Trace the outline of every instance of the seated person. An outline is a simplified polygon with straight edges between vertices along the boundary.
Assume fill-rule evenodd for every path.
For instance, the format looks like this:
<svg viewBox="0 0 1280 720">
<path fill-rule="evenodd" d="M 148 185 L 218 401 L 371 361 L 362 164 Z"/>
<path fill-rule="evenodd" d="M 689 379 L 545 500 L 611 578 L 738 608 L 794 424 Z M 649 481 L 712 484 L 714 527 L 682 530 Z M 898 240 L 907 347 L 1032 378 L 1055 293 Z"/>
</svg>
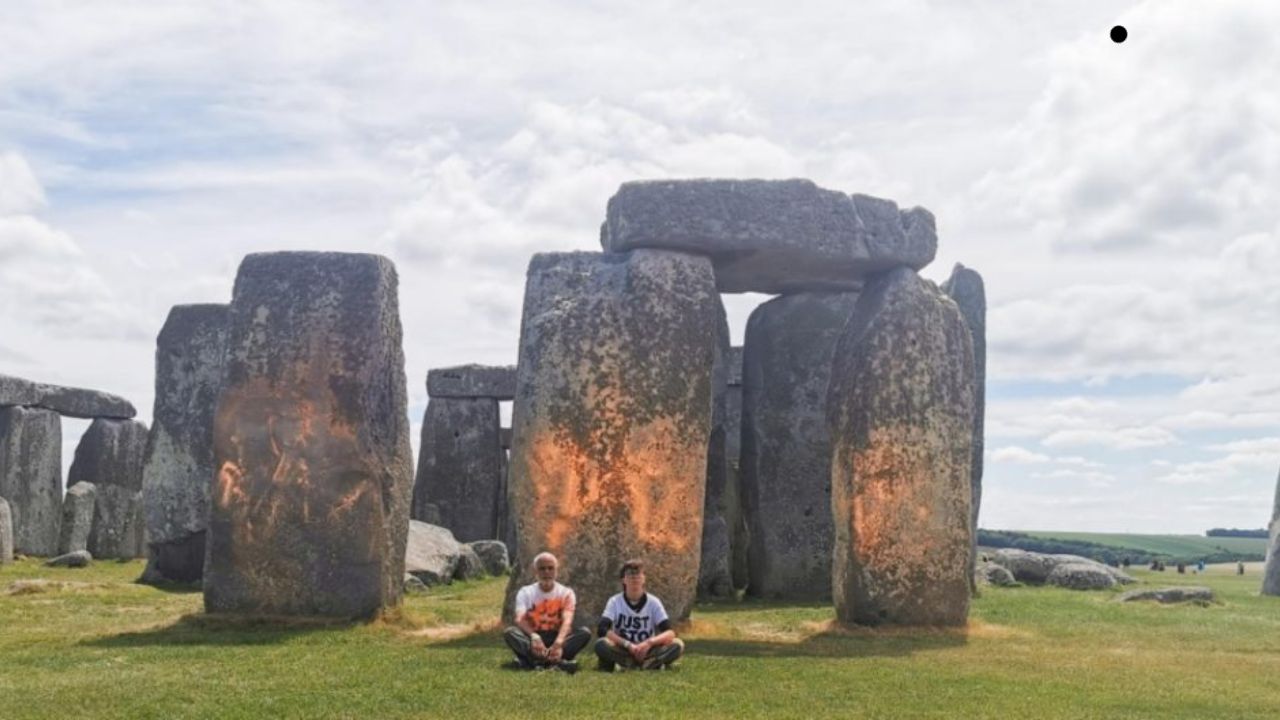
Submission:
<svg viewBox="0 0 1280 720">
<path fill-rule="evenodd" d="M 623 564 L 620 573 L 624 592 L 612 596 L 606 606 L 598 627 L 599 638 L 593 647 L 599 659 L 599 670 L 612 671 L 617 666 L 624 668 L 665 669 L 682 656 L 684 645 L 676 636 L 662 602 L 655 596 L 646 592 L 643 562 L 639 560 L 629 560 Z"/>
<path fill-rule="evenodd" d="M 554 668 L 572 673 L 578 669 L 574 659 L 590 640 L 590 629 L 583 627 L 570 631 L 576 604 L 576 595 L 573 590 L 557 582 L 558 562 L 555 556 L 546 551 L 535 557 L 533 564 L 537 582 L 523 587 L 517 593 L 515 604 L 515 626 L 507 628 L 503 639 L 515 654 L 521 669 Z"/>
</svg>

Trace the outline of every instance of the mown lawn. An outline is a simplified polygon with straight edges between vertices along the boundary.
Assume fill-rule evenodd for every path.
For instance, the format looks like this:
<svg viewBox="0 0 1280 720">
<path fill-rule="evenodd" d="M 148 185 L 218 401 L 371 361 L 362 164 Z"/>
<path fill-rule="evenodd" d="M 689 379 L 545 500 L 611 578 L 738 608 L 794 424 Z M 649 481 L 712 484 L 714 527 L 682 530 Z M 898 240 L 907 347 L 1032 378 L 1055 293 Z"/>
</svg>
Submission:
<svg viewBox="0 0 1280 720">
<path fill-rule="evenodd" d="M 1129 548 L 1159 555 L 1188 558 L 1211 555 L 1220 552 L 1262 556 L 1266 553 L 1268 540 L 1264 538 L 1212 537 L 1193 535 L 1159 535 L 1047 531 L 1017 531 L 1036 538 L 1082 541 L 1123 548 Z"/>
<path fill-rule="evenodd" d="M 132 583 L 142 564 L 105 562 L 84 570 L 47 569 L 30 560 L 0 567 L 0 718 L 361 717 L 609 717 L 1200 718 L 1274 718 L 1280 715 L 1280 598 L 1258 597 L 1259 566 L 1240 579 L 1222 567 L 1200 576 L 1135 572 L 1153 584 L 1204 583 L 1217 588 L 1223 602 L 1209 607 L 1114 603 L 1111 592 L 1082 593 L 1048 588 L 987 589 L 975 602 L 969 627 L 962 631 L 837 629 L 829 607 L 747 603 L 700 606 L 685 633 L 689 656 L 669 673 L 523 673 L 507 669 L 496 623 L 504 579 L 468 583 L 409 598 L 400 617 L 363 625 L 230 622 L 202 617 L 199 592 L 165 591 Z M 7 588 L 26 577 L 87 584 L 13 594 Z"/>
</svg>

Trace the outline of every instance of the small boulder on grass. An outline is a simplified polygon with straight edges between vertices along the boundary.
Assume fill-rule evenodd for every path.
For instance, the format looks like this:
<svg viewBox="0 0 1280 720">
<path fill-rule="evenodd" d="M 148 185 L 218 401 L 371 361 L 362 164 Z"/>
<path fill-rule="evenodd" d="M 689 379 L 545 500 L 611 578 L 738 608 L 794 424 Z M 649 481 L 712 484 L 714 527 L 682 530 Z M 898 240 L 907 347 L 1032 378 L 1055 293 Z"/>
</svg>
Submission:
<svg viewBox="0 0 1280 720">
<path fill-rule="evenodd" d="M 1205 605 L 1216 601 L 1216 596 L 1211 588 L 1203 586 L 1177 586 L 1171 587 L 1132 590 L 1117 596 L 1117 602 L 1153 601 L 1164 604 L 1190 602 Z"/>
<path fill-rule="evenodd" d="M 90 565 L 93 559 L 91 554 L 86 550 L 80 550 L 54 557 L 46 562 L 44 566 L 53 567 L 82 568 Z"/>
<path fill-rule="evenodd" d="M 1107 589 L 1115 586 L 1117 582 L 1113 576 L 1106 571 L 1106 567 L 1098 563 L 1063 563 L 1055 567 L 1046 579 L 1046 584 L 1077 590 Z"/>
<path fill-rule="evenodd" d="M 509 554 L 506 546 L 503 542 L 496 540 L 479 540 L 467 544 L 477 553 L 487 574 L 491 576 L 498 576 L 505 575 L 509 572 L 510 566 Z"/>
<path fill-rule="evenodd" d="M 485 568 L 481 559 L 475 550 L 470 545 L 460 544 L 458 559 L 454 572 L 453 579 L 458 580 L 472 580 L 486 576 Z"/>
<path fill-rule="evenodd" d="M 408 534 L 405 560 L 407 572 L 415 576 L 428 587 L 450 583 L 455 576 L 464 546 L 456 540 L 452 532 L 445 528 L 415 520 L 411 520 Z"/>
<path fill-rule="evenodd" d="M 1020 584 L 1008 569 L 998 564 L 991 562 L 985 562 L 980 564 L 976 570 L 975 574 L 979 582 L 995 586 L 1004 587 L 1009 587 L 1016 586 Z"/>
<path fill-rule="evenodd" d="M 415 594 L 429 591 L 427 585 L 410 573 L 405 573 L 403 580 L 403 589 L 406 594 Z"/>
</svg>

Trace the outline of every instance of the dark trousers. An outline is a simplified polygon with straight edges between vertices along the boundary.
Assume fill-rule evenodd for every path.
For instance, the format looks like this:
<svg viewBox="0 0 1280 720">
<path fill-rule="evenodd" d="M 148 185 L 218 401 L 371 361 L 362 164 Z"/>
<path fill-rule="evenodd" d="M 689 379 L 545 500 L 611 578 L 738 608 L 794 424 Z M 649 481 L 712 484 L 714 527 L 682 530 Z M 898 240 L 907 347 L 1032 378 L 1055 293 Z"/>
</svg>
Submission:
<svg viewBox="0 0 1280 720">
<path fill-rule="evenodd" d="M 637 662 L 632 655 L 621 647 L 612 643 L 606 638 L 600 638 L 595 642 L 594 649 L 599 661 L 600 670 L 612 671 L 617 664 L 625 668 L 633 668 L 658 669 L 663 666 L 668 666 L 681 657 L 684 646 L 683 641 L 676 639 L 669 644 L 651 647 L 645 657 L 643 662 Z"/>
<path fill-rule="evenodd" d="M 532 637 L 518 626 L 509 626 L 504 633 L 504 641 L 516 656 L 522 667 L 531 667 L 548 664 L 545 658 L 535 658 L 532 654 Z M 563 648 L 562 661 L 571 661 L 590 642 L 591 632 L 585 627 L 574 628 L 567 636 Z M 558 631 L 538 631 L 545 647 L 550 648 L 558 636 Z"/>
</svg>

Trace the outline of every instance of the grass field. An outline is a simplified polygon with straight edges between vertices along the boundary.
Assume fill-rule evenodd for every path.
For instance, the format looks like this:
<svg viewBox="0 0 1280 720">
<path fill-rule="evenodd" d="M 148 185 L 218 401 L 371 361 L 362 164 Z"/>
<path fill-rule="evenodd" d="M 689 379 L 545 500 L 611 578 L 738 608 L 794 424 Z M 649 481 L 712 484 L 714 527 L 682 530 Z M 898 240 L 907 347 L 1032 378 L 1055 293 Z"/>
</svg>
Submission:
<svg viewBox="0 0 1280 720">
<path fill-rule="evenodd" d="M 1245 554 L 1252 553 L 1266 555 L 1267 539 L 1262 538 L 1209 537 L 1193 535 L 1160 535 L 1043 531 L 1017 531 L 1037 538 L 1081 541 L 1145 551 L 1153 554 L 1177 557 L 1191 557 L 1210 554 L 1220 551 Z"/>
<path fill-rule="evenodd" d="M 1260 564 L 1242 578 L 1219 566 L 1198 577 L 1137 571 L 1142 580 L 1163 584 L 1202 582 L 1216 588 L 1223 602 L 1207 607 L 1115 603 L 1112 591 L 1082 593 L 1039 586 L 983 590 L 964 630 L 837 628 L 829 606 L 747 603 L 699 606 L 685 629 L 689 655 L 670 672 L 607 674 L 585 670 L 574 676 L 554 672 L 524 673 L 507 669 L 496 620 L 504 579 L 465 583 L 411 597 L 398 617 L 364 625 L 238 622 L 202 617 L 199 592 L 161 590 L 132 583 L 143 564 L 104 562 L 84 570 L 50 569 L 26 559 L 0 568 L 0 718 L 358 717 L 363 718 L 697 717 L 840 718 L 1274 718 L 1280 710 L 1280 598 L 1259 597 Z M 13 583 L 30 577 L 81 584 L 14 592 Z"/>
</svg>

